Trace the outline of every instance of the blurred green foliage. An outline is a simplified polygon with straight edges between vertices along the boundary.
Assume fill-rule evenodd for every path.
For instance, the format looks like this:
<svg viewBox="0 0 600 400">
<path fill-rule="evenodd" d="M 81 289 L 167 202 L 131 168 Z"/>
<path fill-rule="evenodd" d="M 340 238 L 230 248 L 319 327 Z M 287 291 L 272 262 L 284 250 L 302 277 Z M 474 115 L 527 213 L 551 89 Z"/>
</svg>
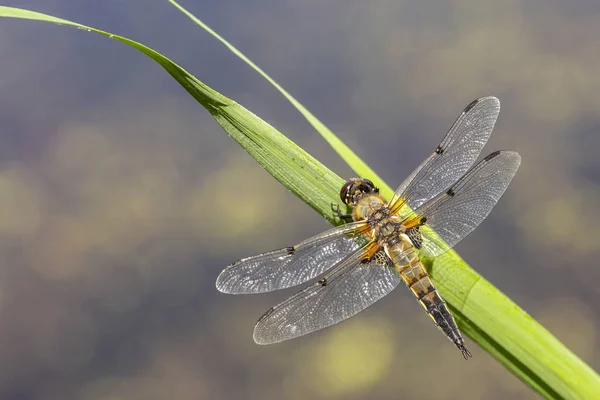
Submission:
<svg viewBox="0 0 600 400">
<path fill-rule="evenodd" d="M 428 320 L 392 325 L 388 319 L 362 317 L 296 345 L 291 355 L 280 347 L 253 349 L 249 341 L 251 327 L 261 308 L 228 306 L 200 321 L 190 322 L 191 332 L 181 332 L 175 320 L 168 340 L 161 336 L 165 330 L 145 336 L 134 333 L 134 324 L 117 316 L 141 316 L 151 294 L 166 290 L 173 305 L 189 304 L 198 289 L 191 279 L 193 268 L 185 268 L 199 240 L 204 251 L 227 260 L 233 250 L 245 255 L 274 245 L 256 231 L 274 229 L 282 239 L 291 240 L 292 228 L 269 220 L 273 210 L 284 210 L 285 197 L 235 153 L 222 157 L 219 169 L 204 180 L 181 176 L 185 161 L 195 158 L 188 139 L 179 141 L 161 132 L 161 117 L 179 111 L 159 103 L 155 109 L 111 123 L 101 131 L 83 122 L 63 130 L 37 164 L 15 163 L 2 169 L 3 216 L 0 228 L 10 240 L 21 242 L 23 257 L 13 256 L 14 245 L 4 252 L 7 260 L 27 268 L 5 269 L 5 279 L 13 284 L 4 293 L 5 316 L 15 333 L 2 333 L 8 359 L 20 360 L 7 377 L 33 374 L 32 365 L 49 365 L 57 374 L 82 369 L 98 358 L 100 338 L 120 330 L 123 343 L 140 337 L 151 361 L 136 374 L 96 374 L 92 377 L 74 376 L 79 382 L 87 382 L 77 398 L 104 398 L 114 393 L 126 398 L 148 398 L 179 393 L 179 398 L 215 397 L 215 393 L 239 391 L 250 397 L 348 397 L 379 393 L 380 397 L 445 398 L 516 397 L 528 394 L 480 357 L 474 366 L 457 366 L 455 350 L 437 337 Z M 537 8 L 533 32 L 525 10 L 514 2 L 478 6 L 456 3 L 467 25 L 452 32 L 438 48 L 418 55 L 413 43 L 434 40 L 424 27 L 405 24 L 378 43 L 388 57 L 365 68 L 383 68 L 357 84 L 360 92 L 372 87 L 379 97 L 357 96 L 349 98 L 367 117 L 354 128 L 388 125 L 381 115 L 387 104 L 389 86 L 451 118 L 458 108 L 440 104 L 439 92 L 463 94 L 468 101 L 474 92 L 497 93 L 493 85 L 512 87 L 512 100 L 527 117 L 517 122 L 523 137 L 515 146 L 534 167 L 520 171 L 526 175 L 510 189 L 528 195 L 509 199 L 507 221 L 517 220 L 519 234 L 538 264 L 556 266 L 549 272 L 560 280 L 581 276 L 579 286 L 589 294 L 573 298 L 577 291 L 558 293 L 553 301 L 542 301 L 534 314 L 588 362 L 596 362 L 597 309 L 588 301 L 594 280 L 593 261 L 598 251 L 598 191 L 593 179 L 579 179 L 573 188 L 575 158 L 593 159 L 593 141 L 579 149 L 571 140 L 569 123 L 598 109 L 594 34 L 597 24 L 595 12 L 568 15 L 578 23 L 565 26 L 561 6 Z M 412 361 L 423 355 L 436 360 L 426 372 L 444 383 L 416 387 L 406 384 L 423 379 Z M 546 277 L 512 272 L 510 282 L 537 294 Z M 387 8 L 369 8 L 364 18 L 374 26 L 397 16 Z M 83 305 L 90 302 L 116 323 L 106 326 Z M 406 315 L 412 304 L 408 298 L 388 310 L 390 315 Z M 398 74 L 399 65 L 412 82 L 398 88 L 389 78 Z M 465 68 L 492 55 L 493 70 Z M 122 135 L 141 121 L 147 121 L 141 136 Z M 217 377 L 233 373 L 234 385 L 219 385 Z M 114 365 L 128 364 L 126 345 Z M 559 59 L 552 49 L 560 46 L 569 56 Z M 342 12 L 347 24 L 360 28 L 346 11 Z M 393 63 L 413 51 L 410 62 Z M 375 334 L 380 347 L 363 339 Z M 245 194 L 242 200 L 231 194 L 232 188 Z M 560 147 L 565 143 L 572 145 L 570 154 Z M 204 280 L 210 283 L 214 274 L 206 273 Z M 469 74 L 462 79 L 454 79 L 466 70 Z M 560 36 L 551 34 L 560 25 Z M 260 361 L 262 368 L 248 368 Z M 215 347 L 218 339 L 227 345 Z M 240 241 L 251 236 L 251 243 Z"/>
</svg>

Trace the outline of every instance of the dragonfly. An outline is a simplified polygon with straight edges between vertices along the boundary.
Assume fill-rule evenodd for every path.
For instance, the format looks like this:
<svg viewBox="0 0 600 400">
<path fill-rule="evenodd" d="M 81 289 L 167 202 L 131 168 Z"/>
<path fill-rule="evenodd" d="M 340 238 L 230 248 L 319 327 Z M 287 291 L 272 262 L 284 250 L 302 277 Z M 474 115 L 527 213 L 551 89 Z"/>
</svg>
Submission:
<svg viewBox="0 0 600 400">
<path fill-rule="evenodd" d="M 333 211 L 346 223 L 310 238 L 296 245 L 238 260 L 222 271 L 215 282 L 219 291 L 231 294 L 246 294 L 263 293 L 288 288 L 314 280 L 310 285 L 264 313 L 255 326 L 253 337 L 256 344 L 273 344 L 304 335 L 336 324 L 357 314 L 387 295 L 403 281 L 439 329 L 460 351 L 465 359 L 472 357 L 452 314 L 428 275 L 420 257 L 437 257 L 445 253 L 469 234 L 486 218 L 507 188 L 520 166 L 520 155 L 513 151 L 495 151 L 473 166 L 494 128 L 500 109 L 500 101 L 494 97 L 482 97 L 467 105 L 436 149 L 403 182 L 388 201 L 382 197 L 374 183 L 366 178 L 350 178 L 340 189 L 340 199 L 351 213 L 343 215 L 338 204 Z"/>
</svg>

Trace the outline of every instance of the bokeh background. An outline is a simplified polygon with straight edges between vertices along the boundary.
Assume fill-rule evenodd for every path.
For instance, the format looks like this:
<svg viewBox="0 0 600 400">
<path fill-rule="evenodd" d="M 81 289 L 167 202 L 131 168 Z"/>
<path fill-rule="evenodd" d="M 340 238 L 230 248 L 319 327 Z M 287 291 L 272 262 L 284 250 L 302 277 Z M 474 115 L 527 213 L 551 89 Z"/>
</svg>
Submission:
<svg viewBox="0 0 600 400">
<path fill-rule="evenodd" d="M 0 28 L 0 398 L 5 399 L 358 399 L 529 399 L 538 397 L 469 340 L 474 357 L 468 362 L 441 336 L 408 291 L 402 287 L 362 314 L 332 328 L 277 346 L 261 347 L 252 342 L 253 324 L 263 311 L 290 293 L 240 297 L 218 294 L 213 284 L 220 270 L 238 258 L 296 243 L 329 227 L 325 222 L 260 168 L 164 70 L 133 49 L 98 35 L 48 24 L 2 19 Z M 343 139 L 394 187 L 434 148 L 466 104 L 479 96 L 496 95 L 504 107 L 485 153 L 502 148 L 518 149 L 524 159 L 518 175 L 490 217 L 456 249 L 469 263 L 525 309 L 596 370 L 600 367 L 600 266 L 600 95 L 600 3 L 594 0 L 552 1 L 360 1 L 202 0 L 181 3 L 251 57 Z M 344 178 L 354 174 L 274 88 L 165 1 L 3 0 L 3 4 L 37 10 L 131 37 L 166 54 L 206 83 L 261 116 Z M 428 360 L 426 371 L 412 361 L 417 353 Z"/>
</svg>

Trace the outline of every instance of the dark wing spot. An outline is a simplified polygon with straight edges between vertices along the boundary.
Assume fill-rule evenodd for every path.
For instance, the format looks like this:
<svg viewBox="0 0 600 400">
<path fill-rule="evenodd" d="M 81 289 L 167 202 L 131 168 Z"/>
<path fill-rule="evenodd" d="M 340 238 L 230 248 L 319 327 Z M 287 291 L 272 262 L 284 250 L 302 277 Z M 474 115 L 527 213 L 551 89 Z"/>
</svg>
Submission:
<svg viewBox="0 0 600 400">
<path fill-rule="evenodd" d="M 440 155 L 444 153 L 445 149 L 443 147 L 439 146 L 438 146 L 435 151 L 436 154 L 440 154 Z"/>
<path fill-rule="evenodd" d="M 463 111 L 463 113 L 466 113 L 474 107 L 479 101 L 479 99 L 476 99 L 467 105 Z"/>
<path fill-rule="evenodd" d="M 294 254 L 295 252 L 296 251 L 294 246 L 291 246 L 286 248 L 287 254 L 290 255 Z"/>
<path fill-rule="evenodd" d="M 456 194 L 455 193 L 453 189 L 454 188 L 450 188 L 446 193 L 448 195 L 452 197 Z"/>
<path fill-rule="evenodd" d="M 427 218 L 426 216 L 422 216 L 420 222 L 421 225 L 423 225 L 427 222 Z"/>
<path fill-rule="evenodd" d="M 327 278 L 322 278 L 324 279 L 319 280 L 317 283 L 321 286 L 323 287 L 327 285 Z"/>
<path fill-rule="evenodd" d="M 273 307 L 268 310 L 260 317 L 258 321 L 260 321 L 264 319 L 273 313 L 277 308 L 278 307 Z"/>
<path fill-rule="evenodd" d="M 500 151 L 495 151 L 484 158 L 485 161 L 488 161 L 494 158 L 500 154 L 502 152 Z"/>
</svg>

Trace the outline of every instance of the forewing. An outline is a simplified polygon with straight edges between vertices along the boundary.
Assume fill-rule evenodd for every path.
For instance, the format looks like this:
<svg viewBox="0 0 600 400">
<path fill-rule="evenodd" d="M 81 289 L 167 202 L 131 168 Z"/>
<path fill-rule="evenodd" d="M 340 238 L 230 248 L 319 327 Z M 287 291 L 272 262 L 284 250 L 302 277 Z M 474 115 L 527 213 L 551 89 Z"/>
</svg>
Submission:
<svg viewBox="0 0 600 400">
<path fill-rule="evenodd" d="M 431 257 L 439 256 L 451 248 L 470 233 L 487 217 L 506 189 L 517 171 L 520 164 L 520 157 L 518 153 L 511 151 L 499 151 L 490 154 L 468 172 L 445 192 L 439 195 L 421 207 L 416 209 L 413 215 L 407 219 L 426 217 L 426 224 L 417 228 L 410 229 L 407 233 L 414 243 L 419 243 L 423 255 Z"/>
<path fill-rule="evenodd" d="M 390 207 L 394 213 L 398 213 L 402 216 L 411 212 L 407 206 L 402 209 L 406 203 L 413 210 L 447 189 L 461 177 L 474 163 L 491 134 L 500 110 L 500 104 L 498 99 L 494 97 L 485 97 L 476 100 L 469 104 L 463 111 L 432 155 L 427 158 L 399 187 L 390 201 Z"/>
<path fill-rule="evenodd" d="M 338 323 L 358 313 L 373 304 L 394 289 L 400 281 L 400 275 L 383 251 L 379 250 L 370 262 L 362 263 L 363 251 L 356 252 L 345 260 L 328 276 L 308 287 L 266 312 L 257 322 L 254 332 L 254 341 L 259 344 L 270 344 L 283 341 L 307 334 Z"/>
<path fill-rule="evenodd" d="M 307 281 L 320 275 L 351 254 L 366 245 L 368 241 L 361 232 L 365 232 L 366 222 L 354 222 L 327 231 L 313 237 L 295 246 L 273 251 L 242 259 L 225 268 L 218 277 L 215 285 L 219 291 L 232 294 L 241 294 L 262 293 L 291 287 Z"/>
</svg>

